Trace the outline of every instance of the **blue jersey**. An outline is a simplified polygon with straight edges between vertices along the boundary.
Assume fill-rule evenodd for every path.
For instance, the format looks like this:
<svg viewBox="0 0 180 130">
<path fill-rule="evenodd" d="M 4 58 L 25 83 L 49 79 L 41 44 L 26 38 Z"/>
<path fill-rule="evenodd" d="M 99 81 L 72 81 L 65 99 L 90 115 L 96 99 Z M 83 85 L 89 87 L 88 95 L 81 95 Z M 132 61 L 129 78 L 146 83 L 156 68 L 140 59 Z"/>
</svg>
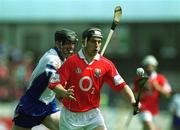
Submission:
<svg viewBox="0 0 180 130">
<path fill-rule="evenodd" d="M 33 98 L 38 100 L 46 104 L 49 104 L 55 97 L 55 93 L 47 87 L 50 79 L 56 72 L 56 70 L 60 67 L 63 62 L 64 61 L 61 61 L 55 49 L 51 49 L 45 53 L 39 61 L 39 62 L 33 72 L 30 78 L 30 81 L 25 96 L 27 95 L 32 97 Z"/>
<path fill-rule="evenodd" d="M 15 112 L 15 118 L 21 113 L 28 115 L 35 116 L 39 116 L 43 115 L 43 117 L 47 116 L 47 115 L 57 111 L 60 109 L 56 106 L 55 99 L 55 94 L 52 90 L 48 88 L 48 85 L 49 81 L 54 74 L 55 74 L 57 69 L 62 65 L 63 61 L 62 59 L 61 61 L 58 51 L 55 49 L 57 48 L 53 48 L 49 50 L 42 56 L 34 70 L 30 78 L 30 80 L 26 91 L 24 95 L 22 96 L 18 105 Z"/>
</svg>

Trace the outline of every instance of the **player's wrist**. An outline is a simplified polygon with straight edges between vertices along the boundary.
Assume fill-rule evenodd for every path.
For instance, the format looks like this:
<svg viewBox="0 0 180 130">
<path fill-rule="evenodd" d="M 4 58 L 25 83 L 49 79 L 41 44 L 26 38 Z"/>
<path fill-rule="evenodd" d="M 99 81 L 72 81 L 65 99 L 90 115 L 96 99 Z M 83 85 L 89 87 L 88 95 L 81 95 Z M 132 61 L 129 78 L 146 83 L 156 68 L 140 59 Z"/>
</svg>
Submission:
<svg viewBox="0 0 180 130">
<path fill-rule="evenodd" d="M 132 103 L 133 111 L 133 115 L 135 115 L 139 113 L 140 111 L 140 105 L 141 107 L 140 103 L 134 102 L 136 103 Z"/>
<path fill-rule="evenodd" d="M 68 97 L 69 93 L 68 95 L 68 90 L 64 90 L 63 98 L 64 97 Z"/>
<path fill-rule="evenodd" d="M 138 103 L 134 102 L 130 104 L 134 107 L 138 106 L 137 105 L 137 104 Z"/>
</svg>

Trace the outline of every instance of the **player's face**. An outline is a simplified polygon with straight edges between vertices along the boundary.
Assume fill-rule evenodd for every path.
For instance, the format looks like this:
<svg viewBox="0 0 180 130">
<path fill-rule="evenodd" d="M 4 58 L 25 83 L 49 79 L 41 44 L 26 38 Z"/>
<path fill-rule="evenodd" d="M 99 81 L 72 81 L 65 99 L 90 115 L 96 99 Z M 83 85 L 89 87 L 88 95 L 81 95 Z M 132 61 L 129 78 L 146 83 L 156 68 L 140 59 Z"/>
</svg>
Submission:
<svg viewBox="0 0 180 130">
<path fill-rule="evenodd" d="M 152 65 L 148 65 L 144 66 L 144 68 L 148 75 L 149 73 L 149 75 L 156 70 L 156 66 Z"/>
<path fill-rule="evenodd" d="M 67 42 L 62 45 L 62 42 L 58 42 L 57 40 L 56 45 L 56 46 L 60 52 L 61 51 L 64 55 L 64 57 L 68 58 L 70 56 L 74 53 L 75 49 L 75 47 L 76 43 L 71 41 L 64 41 Z"/>
<path fill-rule="evenodd" d="M 89 56 L 95 56 L 100 50 L 102 39 L 98 37 L 91 37 L 88 41 L 87 40 L 86 51 Z"/>
<path fill-rule="evenodd" d="M 75 50 L 75 43 L 70 41 L 66 41 L 66 44 L 63 45 L 61 49 L 66 58 L 67 58 L 73 54 Z"/>
</svg>

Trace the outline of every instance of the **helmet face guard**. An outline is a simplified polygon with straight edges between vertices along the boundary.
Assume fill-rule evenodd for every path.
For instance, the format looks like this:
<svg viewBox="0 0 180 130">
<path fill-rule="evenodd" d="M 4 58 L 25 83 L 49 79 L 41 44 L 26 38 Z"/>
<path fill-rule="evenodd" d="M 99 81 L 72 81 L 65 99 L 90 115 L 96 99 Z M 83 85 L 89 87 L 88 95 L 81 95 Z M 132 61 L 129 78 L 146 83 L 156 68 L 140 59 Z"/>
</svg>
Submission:
<svg viewBox="0 0 180 130">
<path fill-rule="evenodd" d="M 92 37 L 98 37 L 102 39 L 103 39 L 103 35 L 101 29 L 93 27 L 87 29 L 83 32 L 82 36 L 82 40 L 83 38 L 85 40 L 87 37 L 87 40 Z"/>
<path fill-rule="evenodd" d="M 62 46 L 63 45 L 67 44 L 72 43 L 76 44 L 78 41 L 77 34 L 73 31 L 69 29 L 63 29 L 59 31 L 56 31 L 55 34 L 55 41 L 57 41 L 62 42 Z"/>
</svg>

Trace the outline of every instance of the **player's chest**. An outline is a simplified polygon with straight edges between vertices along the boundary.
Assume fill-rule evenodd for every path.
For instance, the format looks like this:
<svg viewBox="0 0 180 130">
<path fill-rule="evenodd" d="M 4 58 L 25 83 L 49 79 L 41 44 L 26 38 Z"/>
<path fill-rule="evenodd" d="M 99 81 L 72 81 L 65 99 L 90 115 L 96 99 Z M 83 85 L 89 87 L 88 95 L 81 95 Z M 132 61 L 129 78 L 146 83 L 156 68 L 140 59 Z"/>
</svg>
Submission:
<svg viewBox="0 0 180 130">
<path fill-rule="evenodd" d="M 96 64 L 76 64 L 76 67 L 75 65 L 73 75 L 77 77 L 90 76 L 91 78 L 95 78 L 99 79 L 100 78 L 104 76 L 102 75 L 105 75 L 107 71 L 107 68 L 103 66 Z"/>
</svg>

